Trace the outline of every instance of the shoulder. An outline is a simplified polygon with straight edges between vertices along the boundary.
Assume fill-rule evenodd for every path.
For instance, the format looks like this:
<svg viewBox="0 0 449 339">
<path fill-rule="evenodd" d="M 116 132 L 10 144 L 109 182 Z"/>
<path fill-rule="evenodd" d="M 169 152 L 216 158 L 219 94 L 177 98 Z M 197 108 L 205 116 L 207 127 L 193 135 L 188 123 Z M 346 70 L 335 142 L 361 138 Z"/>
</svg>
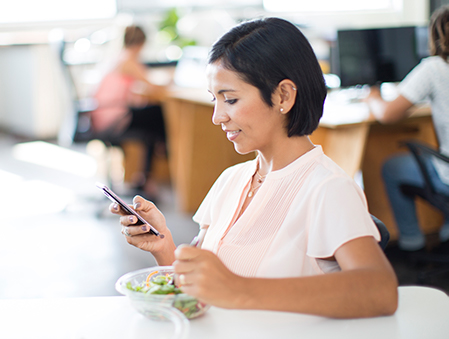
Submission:
<svg viewBox="0 0 449 339">
<path fill-rule="evenodd" d="M 292 174 L 301 176 L 306 175 L 307 177 L 307 181 L 317 185 L 322 185 L 329 181 L 347 181 L 352 182 L 353 180 L 347 173 L 330 158 L 326 155 L 324 153 L 320 145 L 316 145 L 314 149 L 302 156 L 296 161 L 290 165 Z"/>
<path fill-rule="evenodd" d="M 321 146 L 316 145 L 315 149 L 303 155 L 287 167 L 270 175 L 267 179 L 279 181 L 280 186 L 282 182 L 289 183 L 297 183 L 297 185 L 292 185 L 291 190 L 299 184 L 300 190 L 297 197 L 300 201 L 306 200 L 311 202 L 315 200 L 320 200 L 331 191 L 335 192 L 334 196 L 338 196 L 339 193 L 344 194 L 347 192 L 340 192 L 345 191 L 354 186 L 356 191 L 358 186 L 348 174 L 331 159 L 323 153 Z"/>
<path fill-rule="evenodd" d="M 331 159 L 323 153 L 323 154 L 315 158 L 316 164 L 314 174 L 322 181 L 332 180 L 347 181 L 353 181 L 346 172 Z"/>
<path fill-rule="evenodd" d="M 146 68 L 141 63 L 136 60 L 132 58 L 128 58 L 126 59 L 122 59 L 120 64 L 118 65 L 117 69 L 122 73 L 132 77 L 137 77 L 146 72 Z"/>
<path fill-rule="evenodd" d="M 444 66 L 449 67 L 449 63 L 439 56 L 428 56 L 430 57 L 423 58 L 420 63 L 421 64 L 427 65 L 431 65 Z"/>
<path fill-rule="evenodd" d="M 416 103 L 431 95 L 442 85 L 447 83 L 447 79 L 449 76 L 449 66 L 440 56 L 433 56 L 424 59 L 406 76 L 399 86 L 399 93 L 412 103 Z"/>
<path fill-rule="evenodd" d="M 439 56 L 431 56 L 421 60 L 421 62 L 410 72 L 411 74 L 416 73 L 424 73 L 431 76 L 434 75 L 431 73 L 437 74 L 442 71 L 444 72 L 448 72 L 449 70 L 449 63 L 445 61 Z"/>
<path fill-rule="evenodd" d="M 316 158 L 316 164 L 309 178 L 310 199 L 315 200 L 327 200 L 329 199 L 337 201 L 343 200 L 349 196 L 360 198 L 364 201 L 365 199 L 363 191 L 353 178 L 352 178 L 340 167 L 332 160 L 324 154 L 321 156 Z"/>
</svg>

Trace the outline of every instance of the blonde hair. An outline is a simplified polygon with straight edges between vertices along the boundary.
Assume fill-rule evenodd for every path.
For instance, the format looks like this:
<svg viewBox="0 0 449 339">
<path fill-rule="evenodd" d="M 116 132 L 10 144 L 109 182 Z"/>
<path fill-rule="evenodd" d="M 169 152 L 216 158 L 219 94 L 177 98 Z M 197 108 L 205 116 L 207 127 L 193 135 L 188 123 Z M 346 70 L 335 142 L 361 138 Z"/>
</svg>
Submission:
<svg viewBox="0 0 449 339">
<path fill-rule="evenodd" d="M 129 26 L 125 28 L 124 41 L 124 45 L 125 47 L 129 47 L 138 45 L 142 45 L 144 44 L 146 40 L 146 36 L 143 30 L 138 26 Z"/>
<path fill-rule="evenodd" d="M 448 61 L 449 53 L 449 5 L 445 5 L 436 10 L 432 15 L 429 30 L 430 28 L 430 51 L 431 55 L 438 56 L 442 57 L 445 61 Z"/>
</svg>

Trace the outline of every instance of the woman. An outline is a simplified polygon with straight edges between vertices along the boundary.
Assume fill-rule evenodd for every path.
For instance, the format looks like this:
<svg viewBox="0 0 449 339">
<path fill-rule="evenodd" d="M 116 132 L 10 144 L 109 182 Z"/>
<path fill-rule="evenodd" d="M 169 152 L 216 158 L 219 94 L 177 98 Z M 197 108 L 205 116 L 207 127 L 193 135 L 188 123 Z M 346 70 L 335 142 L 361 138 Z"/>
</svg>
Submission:
<svg viewBox="0 0 449 339">
<path fill-rule="evenodd" d="M 137 189 L 155 188 L 145 179 L 151 168 L 151 161 L 156 143 L 165 144 L 165 127 L 162 112 L 159 103 L 166 93 L 164 87 L 155 85 L 148 81 L 148 69 L 140 62 L 140 55 L 146 41 L 146 36 L 143 30 L 138 26 L 129 26 L 125 28 L 124 41 L 124 47 L 117 62 L 111 71 L 107 73 L 100 83 L 95 95 L 98 107 L 92 114 L 92 123 L 96 134 L 100 139 L 120 144 L 125 140 L 134 139 L 142 141 L 147 149 L 146 163 L 142 173 L 136 174 L 135 185 Z"/>
<path fill-rule="evenodd" d="M 377 243 L 379 234 L 367 210 L 363 192 L 339 167 L 323 154 L 320 146 L 313 145 L 308 137 L 317 127 L 322 113 L 326 90 L 322 73 L 310 44 L 294 25 L 281 19 L 269 18 L 240 24 L 228 32 L 212 47 L 207 70 L 209 89 L 215 104 L 213 123 L 221 126 L 238 153 L 258 152 L 256 159 L 227 169 L 214 184 L 194 217 L 200 226 L 197 246 L 180 246 L 176 249 L 163 216 L 153 204 L 139 197 L 134 198 L 134 208 L 164 235 L 164 239 L 148 235 L 146 228 L 133 226 L 135 219 L 124 215 L 115 204 L 110 210 L 121 215 L 122 230 L 129 243 L 152 253 L 160 265 L 172 265 L 185 292 L 213 305 L 228 308 L 280 310 L 346 318 L 392 314 L 397 308 L 397 281 L 393 271 Z"/>
<path fill-rule="evenodd" d="M 382 123 L 391 124 L 407 117 L 411 113 L 407 110 L 425 98 L 429 98 L 431 104 L 433 121 L 442 154 L 449 155 L 449 19 L 449 6 L 444 6 L 433 13 L 429 27 L 431 56 L 422 60 L 406 77 L 399 86 L 399 96 L 389 103 L 383 100 L 378 89 L 373 88 L 367 100 L 374 116 Z M 413 198 L 403 195 L 400 189 L 401 184 L 409 184 L 417 186 L 424 186 L 424 181 L 417 164 L 410 154 L 401 154 L 393 157 L 385 163 L 382 174 L 399 232 L 398 244 L 400 249 L 409 252 L 424 250 L 426 244 L 424 236 L 420 230 Z M 449 168 L 446 163 L 427 158 L 427 164 L 436 188 L 449 195 Z M 441 248 L 447 247 L 449 251 L 449 216 L 445 216 L 445 221 L 440 231 Z"/>
</svg>

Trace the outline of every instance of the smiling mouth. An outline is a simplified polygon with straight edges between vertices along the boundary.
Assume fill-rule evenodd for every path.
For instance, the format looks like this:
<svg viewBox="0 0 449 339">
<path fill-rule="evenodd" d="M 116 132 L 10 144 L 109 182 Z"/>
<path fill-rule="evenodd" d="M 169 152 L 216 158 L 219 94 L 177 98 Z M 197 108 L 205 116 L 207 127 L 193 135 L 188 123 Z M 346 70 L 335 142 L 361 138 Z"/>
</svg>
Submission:
<svg viewBox="0 0 449 339">
<path fill-rule="evenodd" d="M 235 130 L 231 131 L 229 130 L 225 130 L 226 134 L 227 137 L 229 141 L 232 141 L 237 138 L 237 137 L 241 131 L 242 130 Z"/>
</svg>

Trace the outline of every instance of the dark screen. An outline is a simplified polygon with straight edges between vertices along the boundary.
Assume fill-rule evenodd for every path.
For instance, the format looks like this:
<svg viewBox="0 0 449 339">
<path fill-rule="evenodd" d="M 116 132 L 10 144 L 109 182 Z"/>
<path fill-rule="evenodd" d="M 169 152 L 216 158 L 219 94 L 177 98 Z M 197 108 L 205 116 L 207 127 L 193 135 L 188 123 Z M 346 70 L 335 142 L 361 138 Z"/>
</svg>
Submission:
<svg viewBox="0 0 449 339">
<path fill-rule="evenodd" d="M 381 82 L 399 82 L 417 65 L 422 58 L 428 56 L 428 34 L 427 27 L 398 27 L 394 28 L 365 29 L 361 30 L 341 30 L 337 32 L 337 41 L 336 60 L 334 60 L 334 68 L 333 72 L 340 76 L 342 87 L 352 86 L 365 84 L 372 85 Z"/>
</svg>

